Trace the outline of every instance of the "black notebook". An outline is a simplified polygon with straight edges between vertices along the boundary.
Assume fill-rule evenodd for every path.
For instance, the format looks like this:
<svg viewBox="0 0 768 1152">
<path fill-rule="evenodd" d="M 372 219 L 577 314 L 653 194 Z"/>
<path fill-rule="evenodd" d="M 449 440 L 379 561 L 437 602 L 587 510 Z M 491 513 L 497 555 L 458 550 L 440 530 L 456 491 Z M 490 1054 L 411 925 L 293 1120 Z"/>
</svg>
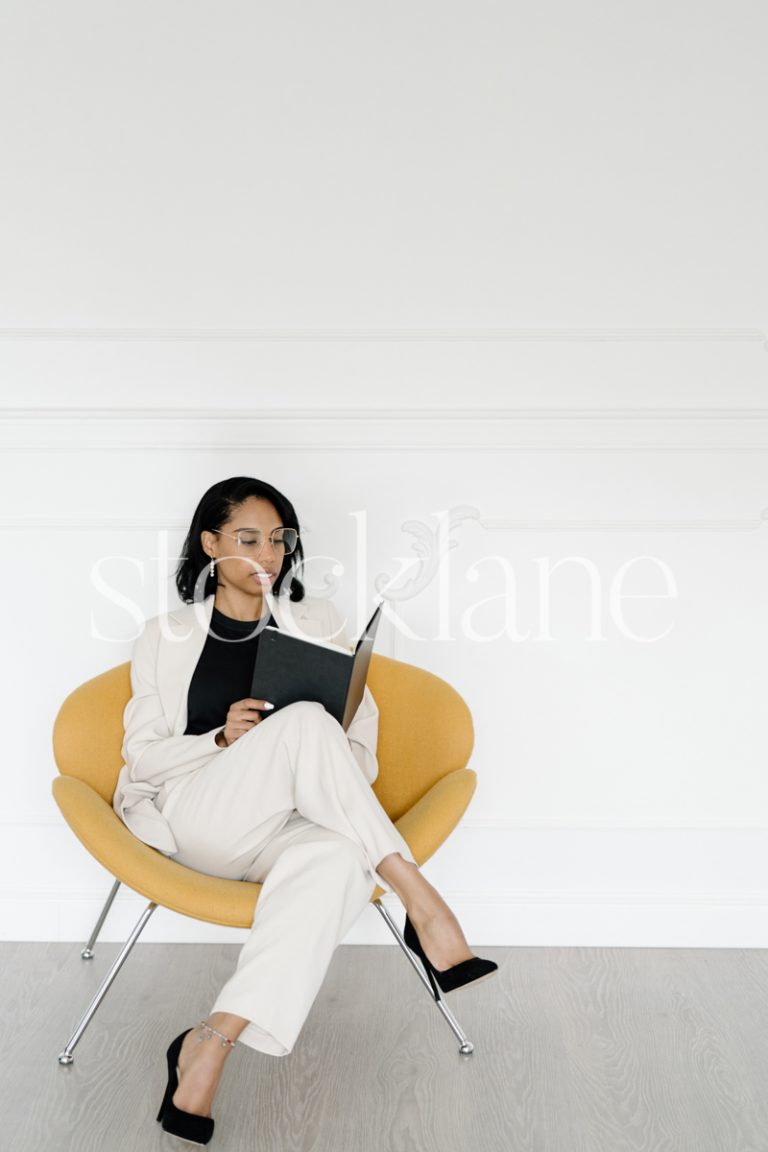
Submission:
<svg viewBox="0 0 768 1152">
<path fill-rule="evenodd" d="M 274 709 L 261 713 L 264 720 L 281 708 L 298 701 L 315 701 L 321 703 L 329 713 L 335 717 L 346 731 L 362 700 L 371 656 L 383 605 L 380 601 L 359 639 L 353 652 L 340 645 L 319 639 L 299 637 L 273 626 L 266 626 L 260 635 L 250 694 L 252 698 L 266 700 L 274 704 Z"/>
</svg>

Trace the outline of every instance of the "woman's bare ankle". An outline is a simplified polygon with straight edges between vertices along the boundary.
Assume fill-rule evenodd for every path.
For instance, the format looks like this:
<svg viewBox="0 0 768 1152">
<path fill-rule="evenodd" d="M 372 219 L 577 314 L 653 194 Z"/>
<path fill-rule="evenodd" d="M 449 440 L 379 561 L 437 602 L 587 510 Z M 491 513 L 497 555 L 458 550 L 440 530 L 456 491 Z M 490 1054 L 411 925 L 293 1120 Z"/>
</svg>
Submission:
<svg viewBox="0 0 768 1152">
<path fill-rule="evenodd" d="M 413 923 L 426 921 L 436 915 L 450 911 L 439 892 L 427 881 L 416 864 L 405 860 L 400 853 L 392 853 L 379 863 L 377 870 L 402 902 Z"/>
<path fill-rule="evenodd" d="M 220 1012 L 212 1012 L 205 1018 L 205 1022 L 211 1027 L 222 1033 L 232 1041 L 236 1041 L 239 1035 L 248 1024 L 248 1020 L 239 1016 L 230 1013 Z"/>
<path fill-rule="evenodd" d="M 179 1067 L 182 1072 L 188 1069 L 191 1063 L 203 1062 L 212 1068 L 222 1065 L 232 1049 L 232 1045 L 224 1044 L 218 1032 L 234 1041 L 248 1021 L 238 1017 L 222 1013 L 213 1013 L 190 1030 L 182 1043 L 179 1055 Z M 203 1024 L 211 1026 L 206 1029 Z"/>
</svg>

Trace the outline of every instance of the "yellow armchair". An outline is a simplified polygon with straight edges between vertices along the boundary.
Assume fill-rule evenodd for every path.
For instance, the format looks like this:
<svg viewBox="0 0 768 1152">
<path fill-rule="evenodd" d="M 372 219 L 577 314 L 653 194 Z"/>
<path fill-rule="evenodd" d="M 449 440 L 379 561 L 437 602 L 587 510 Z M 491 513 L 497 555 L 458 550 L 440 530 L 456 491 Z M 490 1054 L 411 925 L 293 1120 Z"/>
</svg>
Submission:
<svg viewBox="0 0 768 1152">
<path fill-rule="evenodd" d="M 111 808 L 114 789 L 122 763 L 123 713 L 131 692 L 129 663 L 124 663 L 83 683 L 64 700 L 53 727 L 53 751 L 59 775 L 52 780 L 52 793 L 67 823 L 90 854 L 116 878 L 81 958 L 88 960 L 121 882 L 150 901 L 58 1058 L 61 1064 L 72 1064 L 75 1047 L 157 905 L 195 919 L 238 928 L 251 928 L 262 884 L 219 878 L 182 865 L 135 837 Z M 450 684 L 428 671 L 375 653 L 371 659 L 367 682 L 379 708 L 378 759 L 379 773 L 372 788 L 421 865 L 430 858 L 455 828 L 467 808 L 476 787 L 476 771 L 466 767 L 474 744 L 472 717 L 466 703 Z M 376 886 L 371 898 L 460 1043 L 459 1052 L 468 1056 L 474 1049 L 440 994 L 436 998 L 419 959 L 406 947 L 399 929 L 380 899 L 384 889 Z"/>
</svg>

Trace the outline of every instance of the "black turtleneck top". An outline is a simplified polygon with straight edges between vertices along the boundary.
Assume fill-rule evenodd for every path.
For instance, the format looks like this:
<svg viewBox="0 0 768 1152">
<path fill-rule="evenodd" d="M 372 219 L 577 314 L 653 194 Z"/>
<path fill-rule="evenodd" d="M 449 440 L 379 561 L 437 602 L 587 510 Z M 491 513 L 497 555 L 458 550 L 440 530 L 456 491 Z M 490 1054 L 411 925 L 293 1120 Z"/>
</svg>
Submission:
<svg viewBox="0 0 768 1152">
<path fill-rule="evenodd" d="M 252 678 L 258 645 L 264 626 L 279 626 L 270 612 L 267 621 L 241 621 L 227 616 L 213 607 L 208 636 L 189 685 L 187 708 L 188 714 L 185 734 L 199 735 L 225 725 L 227 713 L 232 704 L 250 696 Z"/>
</svg>

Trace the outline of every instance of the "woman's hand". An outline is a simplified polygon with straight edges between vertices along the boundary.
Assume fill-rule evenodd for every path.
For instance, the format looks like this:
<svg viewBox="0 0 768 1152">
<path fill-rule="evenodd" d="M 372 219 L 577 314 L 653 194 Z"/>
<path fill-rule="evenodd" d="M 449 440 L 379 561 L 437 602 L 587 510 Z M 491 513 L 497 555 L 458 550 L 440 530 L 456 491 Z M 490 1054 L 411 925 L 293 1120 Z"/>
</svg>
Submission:
<svg viewBox="0 0 768 1152">
<path fill-rule="evenodd" d="M 226 747 L 230 745 L 243 734 L 251 729 L 263 719 L 259 711 L 272 709 L 274 705 L 267 701 L 250 698 L 246 698 L 232 704 L 228 712 L 224 729 L 216 735 L 215 742 L 221 747 Z"/>
</svg>

